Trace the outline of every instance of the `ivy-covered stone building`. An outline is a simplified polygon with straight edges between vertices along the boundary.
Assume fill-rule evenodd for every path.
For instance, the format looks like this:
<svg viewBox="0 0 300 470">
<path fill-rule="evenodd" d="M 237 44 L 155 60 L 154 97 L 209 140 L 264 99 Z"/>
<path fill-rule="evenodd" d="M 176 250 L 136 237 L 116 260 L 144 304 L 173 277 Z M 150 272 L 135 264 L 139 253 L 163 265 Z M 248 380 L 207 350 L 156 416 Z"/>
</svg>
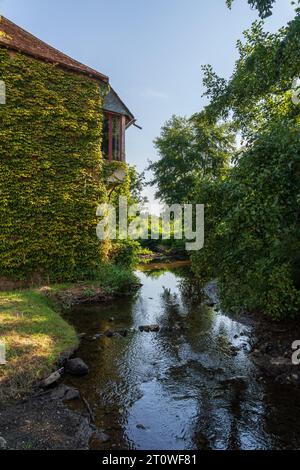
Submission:
<svg viewBox="0 0 300 470">
<path fill-rule="evenodd" d="M 70 280 L 86 276 L 96 269 L 103 255 L 103 248 L 96 236 L 96 209 L 98 204 L 106 200 L 109 192 L 105 180 L 105 160 L 125 162 L 125 130 L 135 123 L 134 116 L 109 84 L 109 77 L 71 58 L 40 40 L 5 18 L 0 16 L 0 82 L 2 86 L 2 98 L 0 108 L 0 283 L 3 289 L 7 280 L 27 282 Z"/>
</svg>

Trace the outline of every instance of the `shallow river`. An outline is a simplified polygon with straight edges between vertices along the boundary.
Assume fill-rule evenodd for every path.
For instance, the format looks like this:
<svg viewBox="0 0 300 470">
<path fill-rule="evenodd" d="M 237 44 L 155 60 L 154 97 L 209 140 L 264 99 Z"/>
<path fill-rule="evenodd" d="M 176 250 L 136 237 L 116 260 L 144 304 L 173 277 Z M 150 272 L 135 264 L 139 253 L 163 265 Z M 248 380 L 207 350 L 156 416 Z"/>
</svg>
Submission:
<svg viewBox="0 0 300 470">
<path fill-rule="evenodd" d="M 78 354 L 90 367 L 89 376 L 68 381 L 79 388 L 93 410 L 97 425 L 109 435 L 111 440 L 100 448 L 159 450 L 206 449 L 267 449 L 300 448 L 300 438 L 298 434 L 300 419 L 300 397 L 290 390 L 262 380 L 249 355 L 251 332 L 250 328 L 204 304 L 189 279 L 188 268 L 179 263 L 166 266 L 148 266 L 146 270 L 137 273 L 143 286 L 135 296 L 120 300 L 104 306 L 81 306 L 72 310 L 68 317 L 79 333 L 86 333 Z M 92 341 L 94 334 L 108 331 L 130 330 L 126 337 L 119 335 L 109 338 L 104 336 Z M 143 333 L 138 331 L 139 325 L 160 324 L 161 332 Z"/>
</svg>

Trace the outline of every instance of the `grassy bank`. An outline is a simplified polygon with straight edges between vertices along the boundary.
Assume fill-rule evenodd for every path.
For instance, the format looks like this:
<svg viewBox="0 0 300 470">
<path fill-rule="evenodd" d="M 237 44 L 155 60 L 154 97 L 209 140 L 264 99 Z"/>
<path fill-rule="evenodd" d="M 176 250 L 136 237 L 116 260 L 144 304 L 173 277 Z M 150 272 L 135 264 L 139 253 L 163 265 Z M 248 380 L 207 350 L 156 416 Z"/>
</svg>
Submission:
<svg viewBox="0 0 300 470">
<path fill-rule="evenodd" d="M 18 399 L 24 397 L 32 388 L 33 384 L 47 375 L 52 369 L 60 354 L 77 346 L 78 339 L 74 328 L 65 321 L 60 314 L 60 305 L 67 307 L 80 301 L 104 301 L 118 295 L 124 295 L 135 285 L 137 281 L 133 273 L 118 267 L 110 266 L 104 266 L 93 280 L 85 283 L 49 286 L 31 290 L 23 290 L 0 293 L 0 343 L 5 343 L 7 364 L 0 367 L 0 401 L 11 399 Z"/>
<path fill-rule="evenodd" d="M 75 331 L 72 326 L 68 325 L 54 308 L 53 304 L 50 299 L 35 291 L 17 291 L 13 292 L 0 293 L 0 342 L 5 343 L 7 364 L 0 367 L 0 400 L 11 399 L 17 399 L 25 396 L 35 382 L 48 374 L 61 353 L 77 345 L 78 341 Z"/>
</svg>

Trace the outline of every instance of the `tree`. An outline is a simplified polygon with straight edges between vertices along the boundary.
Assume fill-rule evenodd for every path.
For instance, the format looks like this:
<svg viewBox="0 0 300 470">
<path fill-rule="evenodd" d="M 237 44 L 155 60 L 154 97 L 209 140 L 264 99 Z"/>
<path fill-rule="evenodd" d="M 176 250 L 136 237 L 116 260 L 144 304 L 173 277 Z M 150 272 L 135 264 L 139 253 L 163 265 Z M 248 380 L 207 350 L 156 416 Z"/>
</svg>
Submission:
<svg viewBox="0 0 300 470">
<path fill-rule="evenodd" d="M 218 77 L 211 66 L 204 66 L 204 82 L 210 102 L 206 108 L 189 119 L 174 117 L 163 127 L 161 135 L 155 142 L 160 155 L 159 161 L 149 165 L 154 173 L 153 183 L 158 185 L 158 196 L 166 202 L 191 202 L 205 204 L 205 244 L 204 249 L 192 255 L 192 267 L 197 277 L 203 281 L 218 278 L 222 308 L 229 311 L 253 310 L 265 312 L 275 319 L 296 316 L 300 308 L 300 209 L 300 106 L 293 99 L 292 85 L 300 70 L 300 10 L 297 6 L 295 18 L 276 33 L 266 32 L 262 21 L 256 21 L 249 31 L 244 32 L 244 41 L 238 41 L 237 47 L 239 55 L 234 71 L 229 80 Z M 248 2 L 258 8 L 262 17 L 268 15 L 274 1 L 257 1 Z M 232 131 L 243 140 L 240 148 L 234 149 Z M 233 165 L 228 167 L 229 159 Z"/>
<path fill-rule="evenodd" d="M 252 7 L 251 8 L 257 9 L 261 18 L 266 18 L 272 15 L 272 11 L 273 5 L 274 4 L 276 0 L 248 0 L 248 4 Z M 231 8 L 234 0 L 226 0 L 226 2 L 229 8 Z"/>
<path fill-rule="evenodd" d="M 299 313 L 300 303 L 299 267 L 300 253 L 300 213 L 299 209 L 300 195 L 300 155 L 299 151 L 300 131 L 300 107 L 292 102 L 292 84 L 300 69 L 299 35 L 300 29 L 299 9 L 296 9 L 295 19 L 275 34 L 264 32 L 262 22 L 257 22 L 245 33 L 246 43 L 238 43 L 239 58 L 232 76 L 228 82 L 216 76 L 211 67 L 206 67 L 204 78 L 210 102 L 205 111 L 213 119 L 227 119 L 244 138 L 244 145 L 235 156 L 234 165 L 227 179 L 206 187 L 200 182 L 196 199 L 207 203 L 206 244 L 204 250 L 193 255 L 193 268 L 198 277 L 218 277 L 223 308 L 237 312 L 243 310 L 261 310 L 275 318 L 292 317 Z"/>
<path fill-rule="evenodd" d="M 151 162 L 148 170 L 152 171 L 154 176 L 150 184 L 158 187 L 156 197 L 168 204 L 189 202 L 193 199 L 192 195 L 197 181 L 206 178 L 213 180 L 222 176 L 228 167 L 230 152 L 233 148 L 234 140 L 229 127 L 224 124 L 217 124 L 207 119 L 206 115 L 199 113 L 190 119 L 174 116 L 163 126 L 160 137 L 155 140 L 155 145 L 161 158 L 156 162 Z"/>
<path fill-rule="evenodd" d="M 205 111 L 214 119 L 232 117 L 236 129 L 240 130 L 248 140 L 259 131 L 267 127 L 270 119 L 276 119 L 285 107 L 285 101 L 291 105 L 292 85 L 294 78 L 298 77 L 300 68 L 300 50 L 299 46 L 300 28 L 300 11 L 296 8 L 296 16 L 285 28 L 281 28 L 277 33 L 271 33 L 264 31 L 263 22 L 254 22 L 250 30 L 244 33 L 245 43 L 238 41 L 237 46 L 239 57 L 236 64 L 234 73 L 228 81 L 217 76 L 211 66 L 204 66 L 204 83 L 207 89 L 205 95 L 211 100 Z M 287 105 L 287 110 L 293 114 L 297 113 L 297 108 Z"/>
<path fill-rule="evenodd" d="M 130 187 L 130 191 L 131 197 L 135 203 L 139 203 L 143 204 L 148 202 L 147 196 L 143 196 L 143 191 L 146 185 L 145 180 L 145 172 L 139 173 L 137 170 L 135 166 L 129 166 L 128 169 L 129 169 Z"/>
</svg>

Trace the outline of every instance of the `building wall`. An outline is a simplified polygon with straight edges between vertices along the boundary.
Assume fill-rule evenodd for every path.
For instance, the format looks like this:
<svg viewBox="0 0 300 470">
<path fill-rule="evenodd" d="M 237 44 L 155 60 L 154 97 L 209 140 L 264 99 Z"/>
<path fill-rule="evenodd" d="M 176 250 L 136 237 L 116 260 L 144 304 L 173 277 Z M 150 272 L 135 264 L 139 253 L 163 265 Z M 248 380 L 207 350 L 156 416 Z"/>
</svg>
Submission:
<svg viewBox="0 0 300 470">
<path fill-rule="evenodd" d="M 101 143 L 103 98 L 96 82 L 83 76 L 67 72 L 53 65 L 19 54 L 12 54 L 0 46 L 0 78 L 5 81 L 7 97 L 5 105 L 0 105 L 0 198 L 1 202 L 0 221 L 0 278 L 28 281 L 35 280 L 63 281 L 83 278 L 99 265 L 102 254 L 102 247 L 96 236 L 96 206 L 107 197 L 102 177 Z"/>
</svg>

